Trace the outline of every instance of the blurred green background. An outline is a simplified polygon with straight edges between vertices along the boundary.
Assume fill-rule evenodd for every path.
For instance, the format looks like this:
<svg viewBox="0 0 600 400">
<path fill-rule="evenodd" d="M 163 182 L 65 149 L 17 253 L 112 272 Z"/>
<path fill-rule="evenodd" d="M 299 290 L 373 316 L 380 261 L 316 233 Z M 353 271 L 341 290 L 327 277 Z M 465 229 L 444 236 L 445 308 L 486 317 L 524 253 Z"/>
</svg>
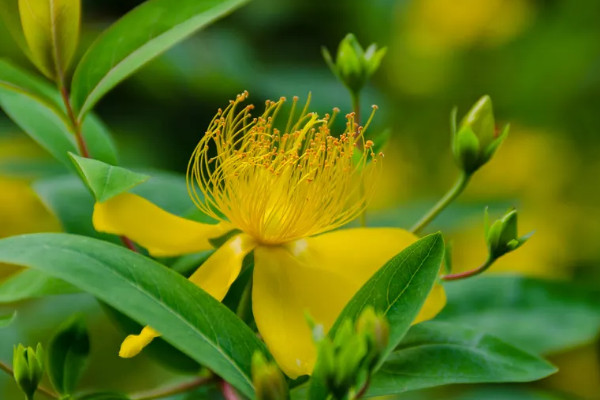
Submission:
<svg viewBox="0 0 600 400">
<path fill-rule="evenodd" d="M 256 0 L 167 52 L 106 96 L 96 110 L 113 132 L 124 165 L 135 167 L 154 167 L 184 173 L 191 152 L 218 107 L 243 90 L 249 90 L 253 103 L 312 92 L 314 109 L 323 113 L 338 105 L 344 113 L 351 110 L 348 95 L 323 62 L 320 49 L 323 44 L 333 51 L 344 34 L 353 31 L 364 46 L 374 42 L 389 49 L 382 66 L 365 92 L 363 106 L 366 113 L 372 103 L 380 106 L 371 134 L 390 128 L 392 137 L 385 150 L 384 171 L 368 218 L 371 225 L 410 225 L 451 185 L 457 173 L 450 154 L 449 112 L 456 105 L 461 116 L 482 94 L 491 94 L 499 123 L 511 122 L 511 135 L 492 161 L 478 173 L 466 193 L 430 229 L 441 229 L 454 242 L 456 270 L 472 268 L 485 257 L 482 221 L 483 209 L 487 204 L 495 214 L 513 205 L 519 208 L 522 231 L 537 230 L 525 247 L 501 260 L 489 273 L 519 272 L 523 274 L 580 281 L 600 287 L 600 185 L 600 0 L 344 0 Z M 16 327 L 1 332 L 0 358 L 8 361 L 14 342 L 40 339 L 64 317 L 79 309 L 90 314 L 95 361 L 87 376 L 87 385 L 105 384 L 107 388 L 138 390 L 172 375 L 145 357 L 125 362 L 112 353 L 123 335 L 108 325 L 95 302 L 81 294 L 24 304 Z M 0 119 L 0 236 L 61 229 L 28 187 L 33 179 L 62 171 L 3 115 Z M 599 344 L 595 343 L 551 358 L 562 370 L 557 375 L 533 386 L 533 392 L 522 392 L 523 385 L 477 389 L 466 393 L 457 388 L 402 398 L 512 399 L 519 390 L 523 399 L 600 399 Z M 85 1 L 81 53 L 103 29 L 142 1 L 126 0 Z M 30 68 L 5 30 L 0 26 L 0 54 Z M 10 380 L 0 374 L 0 398 L 17 396 Z M 122 379 L 123 370 L 139 371 L 133 379 Z"/>
</svg>

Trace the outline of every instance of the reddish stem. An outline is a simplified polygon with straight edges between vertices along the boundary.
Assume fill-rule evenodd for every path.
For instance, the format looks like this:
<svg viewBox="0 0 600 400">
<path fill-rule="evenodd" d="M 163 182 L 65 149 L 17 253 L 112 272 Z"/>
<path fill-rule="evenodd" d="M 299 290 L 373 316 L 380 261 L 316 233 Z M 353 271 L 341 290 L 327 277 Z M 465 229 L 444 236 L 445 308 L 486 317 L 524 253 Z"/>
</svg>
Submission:
<svg viewBox="0 0 600 400">
<path fill-rule="evenodd" d="M 131 250 L 131 251 L 138 252 L 138 250 L 133 241 L 127 237 L 125 236 L 120 236 L 120 239 L 124 246 Z"/>
<path fill-rule="evenodd" d="M 73 127 L 77 143 L 78 148 L 80 155 L 86 158 L 90 157 L 88 149 L 81 130 L 81 125 L 75 116 L 69 97 L 68 91 L 64 86 L 60 90 L 63 101 L 67 110 L 67 113 Z"/>
<path fill-rule="evenodd" d="M 225 399 L 226 400 L 240 400 L 240 399 L 234 388 L 227 382 L 223 380 L 221 383 L 221 390 L 222 394 Z"/>
<path fill-rule="evenodd" d="M 442 275 L 441 279 L 445 281 L 450 281 L 463 279 L 471 277 L 479 274 L 483 272 L 489 268 L 492 264 L 494 260 L 488 260 L 477 268 L 473 270 L 452 274 Z"/>
<path fill-rule="evenodd" d="M 170 388 L 162 389 L 131 397 L 135 400 L 151 400 L 160 399 L 174 395 L 187 392 L 199 387 L 209 384 L 215 381 L 213 376 L 208 376 L 210 377 L 199 378 L 193 381 L 184 383 Z"/>
</svg>

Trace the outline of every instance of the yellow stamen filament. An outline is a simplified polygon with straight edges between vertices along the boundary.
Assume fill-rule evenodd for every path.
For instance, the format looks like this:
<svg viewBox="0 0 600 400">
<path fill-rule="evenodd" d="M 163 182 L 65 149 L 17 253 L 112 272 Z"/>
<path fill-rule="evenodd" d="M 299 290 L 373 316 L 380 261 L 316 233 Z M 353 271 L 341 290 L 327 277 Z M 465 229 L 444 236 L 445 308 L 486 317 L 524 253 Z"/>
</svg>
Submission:
<svg viewBox="0 0 600 400">
<path fill-rule="evenodd" d="M 374 169 L 366 164 L 370 158 L 375 166 L 380 156 L 373 153 L 373 141 L 364 139 L 364 130 L 356 125 L 353 113 L 347 115 L 346 130 L 338 137 L 332 136 L 330 129 L 332 121 L 339 110 L 335 109 L 332 115 L 321 118 L 315 113 L 308 113 L 310 97 L 299 116 L 295 116 L 297 97 L 293 102 L 292 109 L 283 132 L 275 128 L 276 118 L 286 100 L 267 101 L 264 113 L 256 118 L 251 117 L 252 104 L 238 111 L 238 107 L 249 95 L 244 91 L 224 110 L 219 110 L 194 152 L 188 167 L 188 190 L 196 205 L 205 213 L 218 220 L 227 220 L 238 228 L 252 236 L 260 243 L 270 245 L 279 244 L 331 230 L 341 226 L 356 218 L 366 207 L 369 190 L 361 191 L 361 185 L 371 186 Z M 216 150 L 216 156 L 209 155 Z"/>
</svg>

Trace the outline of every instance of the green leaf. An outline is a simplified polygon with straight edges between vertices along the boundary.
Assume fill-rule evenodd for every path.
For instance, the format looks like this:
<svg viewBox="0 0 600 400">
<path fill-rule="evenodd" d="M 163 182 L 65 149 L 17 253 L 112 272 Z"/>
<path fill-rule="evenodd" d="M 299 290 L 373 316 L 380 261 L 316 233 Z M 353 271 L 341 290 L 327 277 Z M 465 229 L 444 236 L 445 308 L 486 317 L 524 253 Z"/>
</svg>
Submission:
<svg viewBox="0 0 600 400">
<path fill-rule="evenodd" d="M 82 316 L 76 315 L 61 325 L 55 335 L 50 339 L 47 350 L 47 371 L 53 386 L 60 395 L 68 395 L 72 394 L 76 387 L 85 368 L 90 350 L 90 342 L 85 322 Z"/>
<path fill-rule="evenodd" d="M 92 114 L 87 117 L 82 126 L 82 134 L 88 148 L 91 158 L 113 165 L 117 165 L 118 163 L 117 150 L 110 131 L 100 118 Z"/>
<path fill-rule="evenodd" d="M 84 158 L 71 153 L 70 155 L 79 173 L 83 180 L 90 189 L 97 201 L 102 202 L 106 201 L 116 196 L 149 179 L 148 175 L 139 174 L 124 168 L 110 165 L 100 161 L 89 158 Z"/>
<path fill-rule="evenodd" d="M 29 57 L 31 57 L 29 49 L 27 45 L 21 24 L 19 11 L 18 0 L 0 0 L 0 19 L 22 51 Z"/>
<path fill-rule="evenodd" d="M 69 166 L 70 160 L 67 153 L 77 151 L 73 135 L 69 133 L 69 123 L 61 110 L 50 101 L 11 83 L 4 81 L 0 70 L 0 106 L 12 120 L 34 140 L 65 165 Z"/>
<path fill-rule="evenodd" d="M 576 399 L 568 395 L 548 392 L 515 385 L 514 387 L 505 385 L 501 386 L 495 385 L 491 385 L 488 387 L 479 387 L 464 391 L 448 396 L 444 400 L 525 400 L 574 400 Z"/>
<path fill-rule="evenodd" d="M 16 312 L 15 310 L 12 314 L 4 315 L 0 315 L 0 328 L 3 328 L 11 324 L 14 320 L 16 316 Z"/>
<path fill-rule="evenodd" d="M 75 52 L 78 44 L 81 15 L 81 0 L 19 0 L 19 8 L 22 27 L 25 38 L 31 53 L 31 59 L 41 72 L 50 78 L 62 84 L 64 80 L 64 75 Z"/>
<path fill-rule="evenodd" d="M 346 319 L 355 321 L 363 310 L 368 306 L 372 306 L 376 310 L 384 313 L 390 324 L 390 333 L 388 349 L 382 356 L 382 360 L 400 342 L 421 308 L 433 286 L 439 272 L 444 253 L 444 245 L 442 235 L 437 233 L 425 237 L 408 247 L 389 261 L 380 269 L 374 275 L 357 293 L 350 301 L 341 313 L 329 333 L 330 337 L 334 338 L 337 331 Z"/>
<path fill-rule="evenodd" d="M 70 283 L 95 296 L 141 323 L 150 325 L 162 334 L 164 339 L 229 382 L 246 396 L 253 397 L 253 389 L 250 376 L 250 360 L 255 351 L 267 352 L 265 346 L 247 326 L 222 304 L 175 272 L 141 255 L 115 245 L 95 239 L 66 234 L 33 234 L 0 239 L 0 261 L 37 269 Z"/>
<path fill-rule="evenodd" d="M 40 271 L 30 269 L 26 269 L 12 275 L 0 282 L 0 304 L 12 303 L 29 299 L 52 295 L 75 293 L 80 292 L 77 288 L 61 280 L 52 277 Z"/>
<path fill-rule="evenodd" d="M 482 276 L 445 284 L 448 298 L 448 304 L 436 319 L 467 326 L 496 335 L 504 340 L 538 354 L 546 354 L 567 350 L 593 341 L 600 332 L 600 298 L 592 291 L 571 283 L 530 278 L 506 276 Z"/>
<path fill-rule="evenodd" d="M 541 358 L 519 349 L 493 336 L 472 329 L 450 324 L 432 321 L 416 325 L 411 328 L 398 348 L 391 354 L 372 380 L 368 395 L 373 396 L 396 394 L 407 391 L 450 384 L 467 383 L 526 382 L 541 379 L 556 372 L 556 368 Z"/>
<path fill-rule="evenodd" d="M 58 91 L 44 80 L 21 69 L 4 60 L 0 60 L 0 105 L 16 124 L 57 159 L 62 162 L 69 168 L 73 169 L 73 164 L 68 156 L 68 152 L 77 152 L 74 134 L 66 114 L 65 107 Z M 112 164 L 117 164 L 116 150 L 109 131 L 96 116 L 92 115 L 83 123 L 82 129 L 83 135 L 87 143 L 91 157 Z"/>
<path fill-rule="evenodd" d="M 124 16 L 101 35 L 86 53 L 76 69 L 72 85 L 72 99 L 80 121 L 108 91 L 148 62 L 199 29 L 209 24 L 247 2 L 247 0 L 178 0 L 176 8 L 171 0 L 148 0 Z"/>
<path fill-rule="evenodd" d="M 78 177 L 71 175 L 64 175 L 40 180 L 34 183 L 33 188 L 46 207 L 56 215 L 65 232 L 98 238 L 107 241 L 120 244 L 119 238 L 115 236 L 96 232 L 92 224 L 92 216 L 94 204 L 94 199 L 90 192 Z M 134 188 L 133 192 L 137 193 L 170 212 L 180 215 L 186 215 L 194 206 L 188 196 L 184 177 L 176 174 L 160 171 L 153 171 L 150 180 L 139 186 Z M 74 293 L 80 291 L 71 285 L 56 279 L 36 270 L 29 270 L 21 280 L 15 274 L 15 282 L 6 281 L 6 287 L 0 283 L 0 303 L 7 303 L 50 295 Z M 204 259 L 202 256 L 192 268 L 196 269 Z M 32 283 L 27 282 L 30 278 Z"/>
</svg>

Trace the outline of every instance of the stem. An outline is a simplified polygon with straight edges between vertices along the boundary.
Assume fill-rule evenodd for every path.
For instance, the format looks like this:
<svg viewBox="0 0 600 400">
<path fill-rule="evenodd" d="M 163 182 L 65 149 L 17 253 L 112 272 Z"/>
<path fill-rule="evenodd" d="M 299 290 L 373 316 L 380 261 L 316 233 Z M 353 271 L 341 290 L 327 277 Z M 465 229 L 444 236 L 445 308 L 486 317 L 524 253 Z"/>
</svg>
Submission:
<svg viewBox="0 0 600 400">
<path fill-rule="evenodd" d="M 45 395 L 50 398 L 55 399 L 59 399 L 59 396 L 49 389 L 46 388 L 42 386 L 38 386 L 37 391 Z M 5 372 L 9 375 L 14 378 L 14 372 L 11 367 L 4 363 L 5 362 L 0 361 L 0 370 L 4 371 Z"/>
<path fill-rule="evenodd" d="M 131 397 L 134 400 L 152 400 L 159 399 L 190 391 L 201 386 L 211 383 L 215 381 L 215 377 L 212 376 L 205 377 L 199 378 L 193 381 L 177 385 L 170 388 L 159 389 L 155 391 Z"/>
<path fill-rule="evenodd" d="M 464 191 L 470 179 L 471 175 L 464 172 L 463 171 L 453 186 L 436 205 L 411 228 L 411 233 L 418 234 L 432 221 L 453 201 Z"/>
<path fill-rule="evenodd" d="M 61 85 L 60 89 L 61 95 L 74 131 L 77 143 L 78 148 L 80 155 L 86 158 L 90 157 L 85 140 L 84 140 L 81 128 L 81 125 L 75 116 L 69 97 L 68 91 L 65 87 Z"/>
<path fill-rule="evenodd" d="M 485 271 L 494 263 L 495 259 L 490 257 L 479 267 L 473 270 L 452 274 L 442 275 L 441 279 L 445 281 L 450 281 L 463 279 L 475 276 Z"/>
<path fill-rule="evenodd" d="M 132 240 L 125 236 L 119 236 L 120 239 L 124 246 L 128 248 L 130 250 L 134 252 L 138 252 L 138 250 Z"/>
<path fill-rule="evenodd" d="M 1 361 L 0 362 L 0 369 L 8 374 L 9 375 L 14 377 L 12 369 L 6 364 Z"/>
<path fill-rule="evenodd" d="M 222 394 L 225 399 L 226 400 L 241 400 L 235 391 L 235 390 L 229 383 L 223 380 L 221 383 L 221 390 Z"/>
</svg>

